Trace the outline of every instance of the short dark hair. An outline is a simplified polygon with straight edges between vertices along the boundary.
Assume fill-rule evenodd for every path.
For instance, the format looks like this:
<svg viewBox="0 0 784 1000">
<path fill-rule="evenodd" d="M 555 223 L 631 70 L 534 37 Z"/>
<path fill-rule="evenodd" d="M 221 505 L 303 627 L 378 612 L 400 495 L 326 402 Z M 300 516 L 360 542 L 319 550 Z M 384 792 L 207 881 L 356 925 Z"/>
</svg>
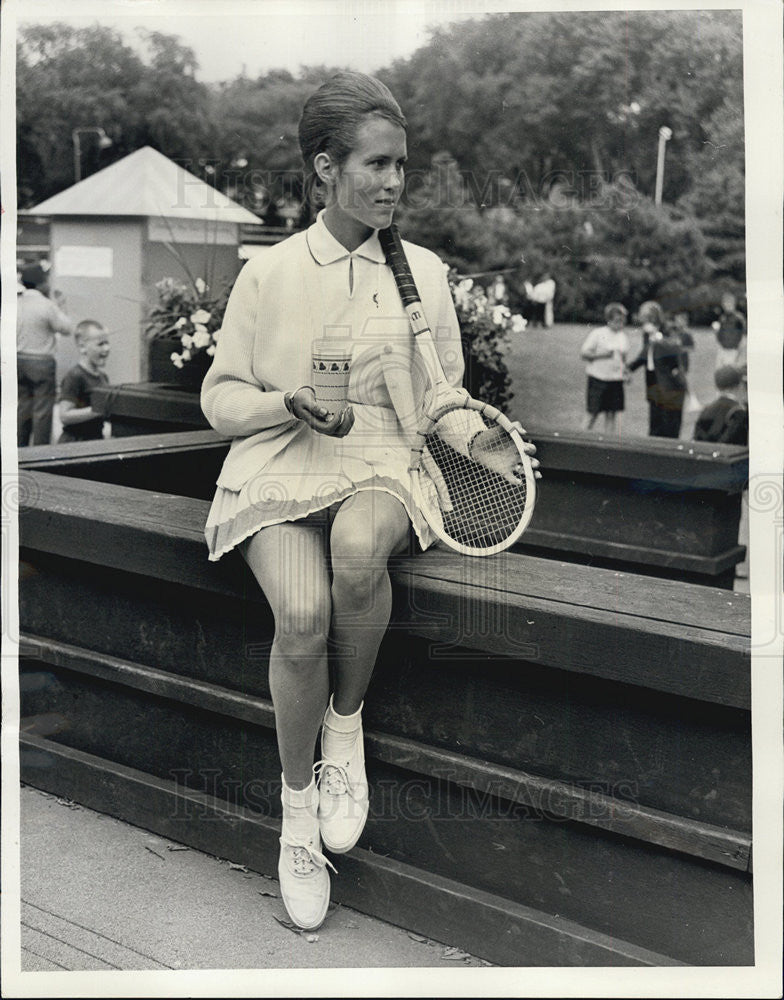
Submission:
<svg viewBox="0 0 784 1000">
<path fill-rule="evenodd" d="M 622 303 L 616 302 L 611 302 L 604 307 L 604 318 L 608 323 L 612 317 L 616 315 L 620 315 L 625 319 L 629 313 L 626 308 Z"/>
<path fill-rule="evenodd" d="M 86 319 L 79 322 L 76 326 L 74 331 L 74 335 L 77 342 L 81 342 L 85 336 L 89 334 L 93 330 L 97 330 L 101 333 L 107 332 L 103 324 L 96 320 L 90 319 Z"/>
<path fill-rule="evenodd" d="M 647 300 L 639 307 L 638 316 L 640 323 L 651 322 L 660 327 L 664 321 L 664 313 L 662 308 L 658 302 L 654 300 Z"/>
<path fill-rule="evenodd" d="M 33 289 L 44 283 L 47 277 L 46 273 L 40 264 L 32 264 L 23 268 L 21 275 L 21 281 L 25 288 L 29 289 Z"/>
<path fill-rule="evenodd" d="M 714 375 L 715 386 L 720 390 L 735 388 L 741 384 L 742 379 L 740 371 L 734 366 L 726 365 L 717 369 Z"/>
<path fill-rule="evenodd" d="M 360 72 L 342 72 L 333 76 L 307 99 L 298 126 L 299 145 L 305 165 L 305 196 L 306 202 L 317 190 L 320 183 L 315 173 L 314 162 L 315 156 L 322 152 L 328 153 L 339 166 L 346 160 L 354 146 L 358 129 L 367 115 L 379 115 L 406 129 L 408 124 L 397 102 L 387 87 L 375 77 Z"/>
</svg>

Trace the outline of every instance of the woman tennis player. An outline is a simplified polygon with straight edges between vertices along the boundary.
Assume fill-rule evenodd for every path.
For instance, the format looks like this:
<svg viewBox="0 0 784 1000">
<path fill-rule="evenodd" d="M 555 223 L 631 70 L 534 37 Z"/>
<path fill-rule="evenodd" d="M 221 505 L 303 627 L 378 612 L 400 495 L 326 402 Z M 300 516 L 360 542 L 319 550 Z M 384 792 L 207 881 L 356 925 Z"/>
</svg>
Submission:
<svg viewBox="0 0 784 1000">
<path fill-rule="evenodd" d="M 414 364 L 410 324 L 376 233 L 390 225 L 403 186 L 407 122 L 389 90 L 376 79 L 359 73 L 340 73 L 307 100 L 298 128 L 309 196 L 323 206 L 314 224 L 246 263 L 230 296 L 212 367 L 204 380 L 201 401 L 207 419 L 218 432 L 235 438 L 220 474 L 206 529 L 211 560 L 238 546 L 272 608 L 276 627 L 269 668 L 282 773 L 282 822 L 279 873 L 282 897 L 292 921 L 305 930 L 319 927 L 329 906 L 330 880 L 322 845 L 336 853 L 351 850 L 362 832 L 368 809 L 361 714 L 365 694 L 392 608 L 388 558 L 407 549 L 411 528 L 422 550 L 436 538 L 410 496 L 408 467 L 410 448 L 391 400 L 379 358 L 390 347 L 410 358 L 414 395 L 421 400 L 426 387 Z M 460 335 L 442 261 L 425 248 L 404 245 L 448 382 L 459 387 L 463 373 Z M 333 415 L 317 404 L 310 385 L 312 341 L 336 334 L 353 342 L 348 405 Z M 321 759 L 314 765 L 314 750 L 321 731 Z"/>
</svg>

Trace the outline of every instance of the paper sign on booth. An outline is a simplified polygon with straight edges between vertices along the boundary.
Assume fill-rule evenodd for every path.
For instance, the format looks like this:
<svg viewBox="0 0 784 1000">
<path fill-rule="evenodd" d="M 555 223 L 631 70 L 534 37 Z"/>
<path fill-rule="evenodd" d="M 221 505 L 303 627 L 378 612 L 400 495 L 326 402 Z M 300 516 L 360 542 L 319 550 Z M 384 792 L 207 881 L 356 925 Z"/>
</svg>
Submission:
<svg viewBox="0 0 784 1000">
<path fill-rule="evenodd" d="M 113 248 L 97 246 L 63 245 L 56 250 L 55 257 L 55 272 L 58 277 L 82 277 L 113 278 Z"/>
</svg>

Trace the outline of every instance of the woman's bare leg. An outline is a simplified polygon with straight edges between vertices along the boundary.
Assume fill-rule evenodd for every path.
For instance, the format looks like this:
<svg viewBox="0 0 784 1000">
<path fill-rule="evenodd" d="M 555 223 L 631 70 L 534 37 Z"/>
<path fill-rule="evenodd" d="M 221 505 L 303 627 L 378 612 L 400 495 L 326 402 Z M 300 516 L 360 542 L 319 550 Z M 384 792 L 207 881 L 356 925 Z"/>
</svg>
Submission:
<svg viewBox="0 0 784 1000">
<path fill-rule="evenodd" d="M 327 646 L 331 606 L 323 526 L 301 521 L 264 527 L 243 546 L 243 554 L 271 606 L 275 621 L 275 635 L 270 655 L 269 678 L 275 714 L 278 745 L 285 780 L 291 789 L 305 789 L 311 782 L 315 744 L 328 699 L 329 689 Z"/>
<path fill-rule="evenodd" d="M 330 545 L 333 572 L 332 593 L 332 636 L 335 642 L 335 670 L 333 704 L 335 711 L 341 715 L 350 715 L 358 709 L 363 699 L 374 667 L 379 646 L 388 626 L 391 610 L 391 587 L 387 565 L 390 555 L 403 551 L 408 538 L 409 520 L 403 504 L 396 498 L 380 489 L 357 493 L 342 504 L 333 522 Z"/>
</svg>

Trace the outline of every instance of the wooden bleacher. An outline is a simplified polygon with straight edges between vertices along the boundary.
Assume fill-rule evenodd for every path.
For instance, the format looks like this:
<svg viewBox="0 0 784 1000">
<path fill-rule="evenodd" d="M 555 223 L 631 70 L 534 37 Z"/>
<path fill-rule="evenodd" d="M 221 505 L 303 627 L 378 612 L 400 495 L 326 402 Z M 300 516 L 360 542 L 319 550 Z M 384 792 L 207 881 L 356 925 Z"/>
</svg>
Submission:
<svg viewBox="0 0 784 1000">
<path fill-rule="evenodd" d="M 358 848 L 336 860 L 333 899 L 505 965 L 739 965 L 753 963 L 749 597 L 731 591 L 515 553 L 474 560 L 437 550 L 393 562 L 394 614 L 365 703 L 371 816 Z M 20 613 L 22 633 L 22 780 L 206 851 L 273 875 L 277 864 L 279 770 L 266 668 L 271 636 L 270 610 L 238 555 L 208 564 L 202 530 L 218 462 L 214 441 L 200 434 L 82 444 L 22 452 Z"/>
</svg>

